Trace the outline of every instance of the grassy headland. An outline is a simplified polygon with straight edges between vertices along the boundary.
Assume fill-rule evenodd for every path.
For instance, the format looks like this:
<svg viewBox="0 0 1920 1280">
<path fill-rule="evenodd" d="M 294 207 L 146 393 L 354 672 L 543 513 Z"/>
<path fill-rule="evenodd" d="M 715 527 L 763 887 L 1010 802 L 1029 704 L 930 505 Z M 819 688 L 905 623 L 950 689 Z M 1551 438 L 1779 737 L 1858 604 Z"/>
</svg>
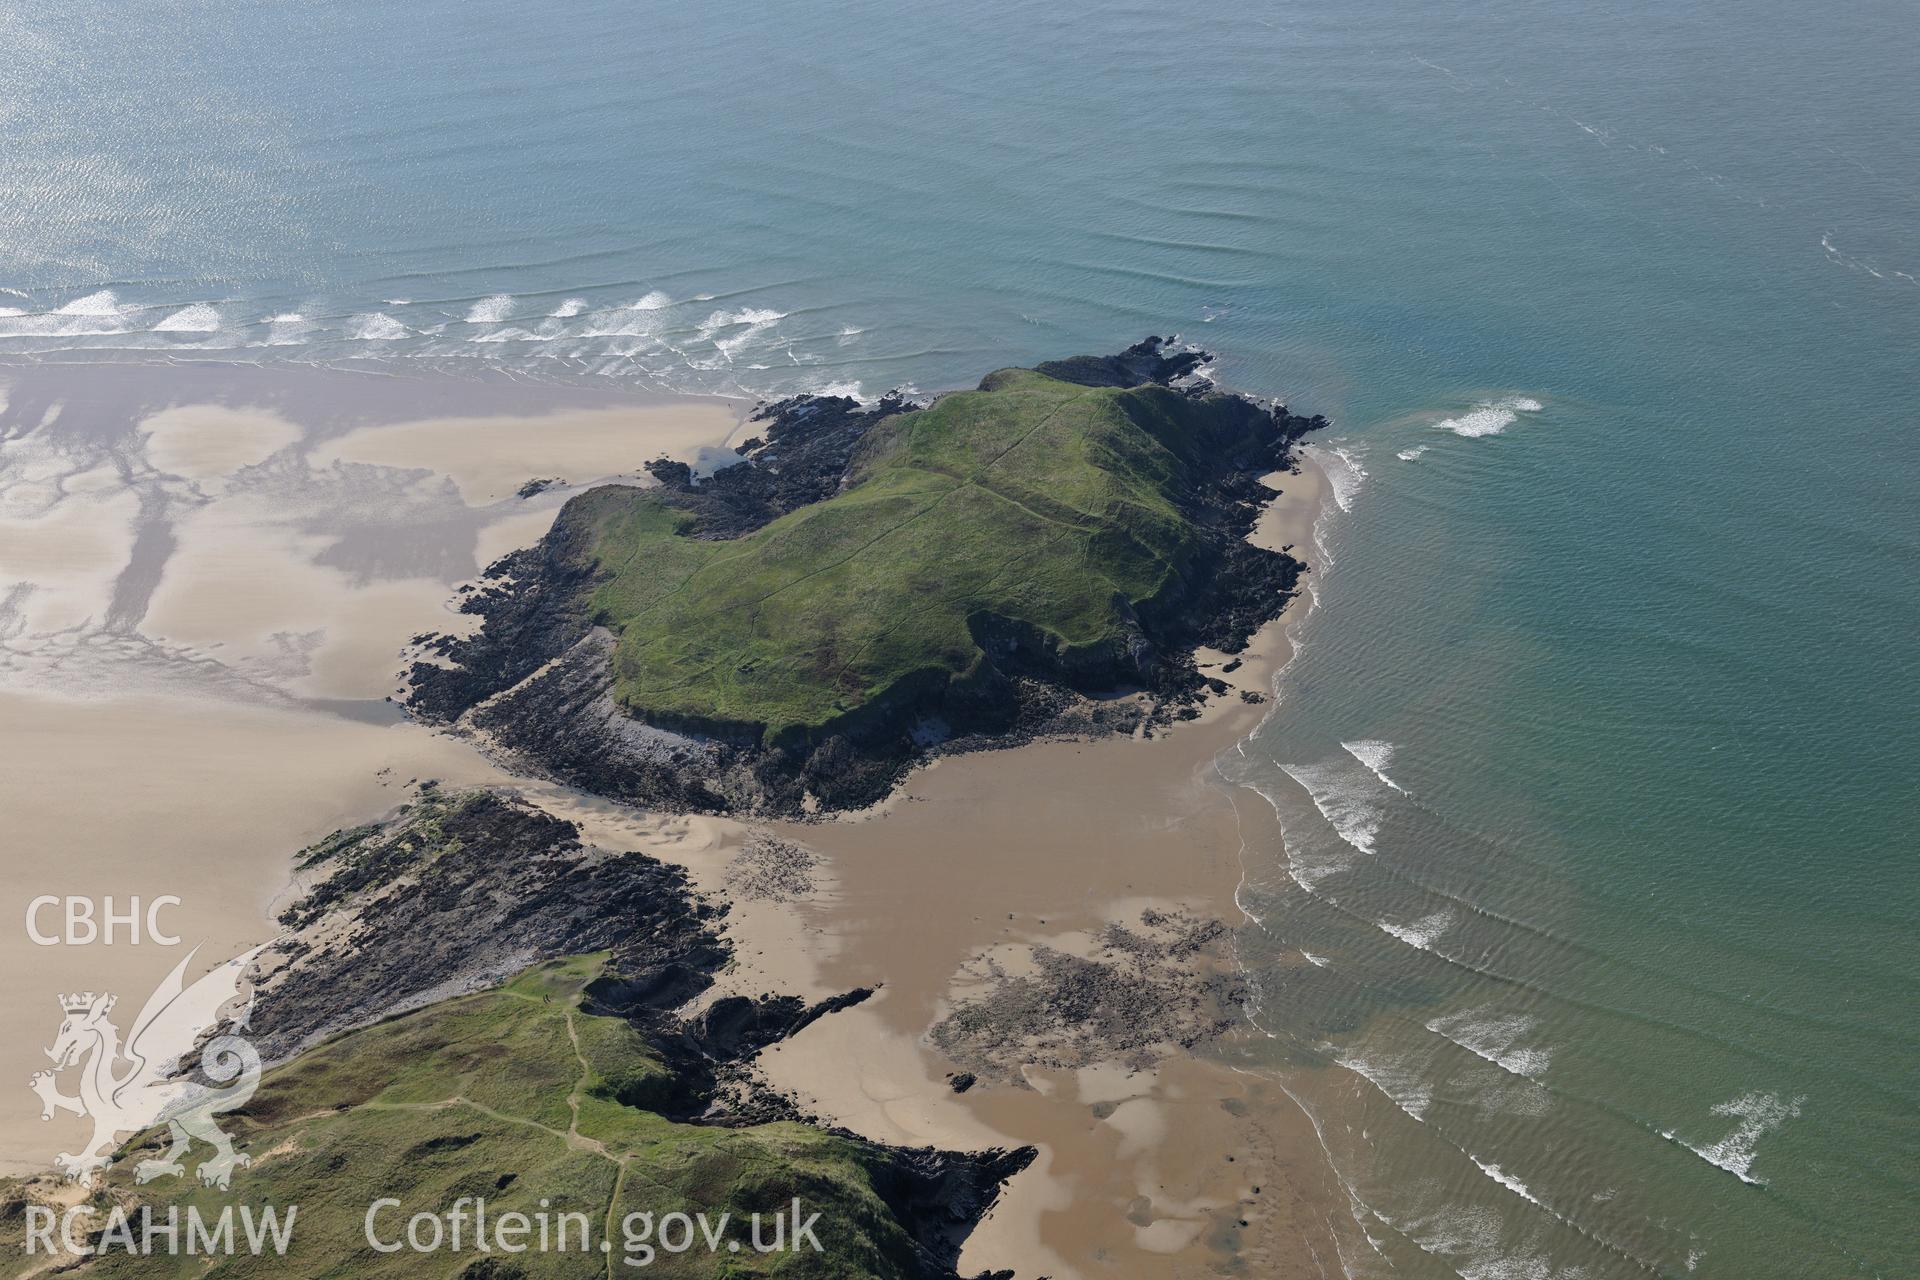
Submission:
<svg viewBox="0 0 1920 1280">
<path fill-rule="evenodd" d="M 485 726 L 561 773 L 611 794 L 696 807 L 780 807 L 794 798 L 779 775 L 806 775 L 798 787 L 831 804 L 875 800 L 920 747 L 952 736 L 995 736 L 1060 720 L 1060 693 L 1098 700 L 1138 688 L 1165 706 L 1193 700 L 1203 685 L 1189 658 L 1198 643 L 1232 650 L 1285 603 L 1300 565 L 1242 541 L 1269 492 L 1257 477 L 1287 464 L 1290 443 L 1315 423 L 1234 395 L 1154 380 L 1187 374 L 1198 358 L 1161 356 L 1157 340 L 1120 356 L 1001 371 L 921 408 L 894 399 L 871 410 L 806 397 L 774 407 L 772 441 L 751 443 L 742 462 L 696 482 L 683 466 L 656 465 L 662 487 L 607 486 L 574 497 L 541 548 L 497 566 L 496 586 L 467 605 L 488 619 L 481 636 L 437 645 L 457 665 L 414 668 L 415 710 L 448 720 L 526 680 L 528 685 L 486 714 Z M 597 750 L 525 720 L 579 719 L 598 697 L 637 722 L 705 740 L 664 750 L 705 752 L 703 782 L 661 795 L 662 751 L 596 725 Z M 705 742 L 752 754 L 753 787 L 712 783 L 731 768 Z M 541 669 L 598 629 L 612 636 L 558 675 Z M 1133 728 L 1142 713 L 1106 707 L 1068 727 Z M 595 761 L 624 754 L 636 760 L 623 776 Z"/>
<path fill-rule="evenodd" d="M 941 1196 L 967 1189 L 943 1186 L 904 1154 L 794 1121 L 724 1128 L 677 1122 L 647 1108 L 672 1088 L 674 1070 L 628 1021 L 594 1012 L 588 993 L 605 957 L 587 956 L 544 964 L 493 990 L 459 998 L 336 1038 L 269 1074 L 248 1106 L 227 1122 L 238 1147 L 252 1156 L 230 1192 L 199 1186 L 191 1171 L 139 1187 L 132 1178 L 138 1159 L 158 1155 L 164 1134 L 134 1141 L 92 1198 L 99 1211 L 86 1224 L 98 1233 L 115 1204 L 128 1208 L 138 1229 L 140 1204 L 165 1221 L 169 1206 L 194 1206 L 209 1224 L 229 1207 L 299 1206 L 286 1255 L 138 1256 L 108 1244 L 80 1275 L 277 1277 L 451 1275 L 587 1277 L 625 1272 L 624 1256 L 654 1245 L 648 1272 L 684 1277 L 805 1276 L 915 1277 L 951 1273 L 950 1251 L 928 1226 L 946 1218 Z M 374 1220 L 382 1244 L 401 1240 L 412 1213 L 444 1214 L 467 1197 L 484 1200 L 490 1217 L 584 1214 L 591 1225 L 591 1245 L 507 1254 L 477 1250 L 469 1217 L 464 1252 L 381 1251 L 365 1235 L 369 1204 L 387 1196 L 402 1202 Z M 627 1243 L 626 1234 L 675 1212 L 729 1218 L 728 1238 L 742 1247 L 668 1253 L 655 1238 Z M 770 1224 L 797 1199 L 817 1220 L 818 1251 L 755 1252 L 749 1230 L 753 1214 Z M 24 1214 L 17 1200 L 4 1218 L 14 1236 Z M 613 1241 L 613 1267 L 598 1243 Z"/>
</svg>

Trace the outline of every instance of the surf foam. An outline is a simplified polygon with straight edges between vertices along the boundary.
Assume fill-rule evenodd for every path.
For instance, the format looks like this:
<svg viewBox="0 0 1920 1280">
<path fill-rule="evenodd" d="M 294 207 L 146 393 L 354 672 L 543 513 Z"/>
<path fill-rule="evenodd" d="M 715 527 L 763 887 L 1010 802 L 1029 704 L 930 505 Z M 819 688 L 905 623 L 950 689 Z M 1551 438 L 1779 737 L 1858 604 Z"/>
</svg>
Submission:
<svg viewBox="0 0 1920 1280">
<path fill-rule="evenodd" d="M 351 317 L 346 326 L 346 337 L 356 340 L 397 340 L 406 338 L 409 332 L 406 326 L 385 313 L 373 312 Z"/>
<path fill-rule="evenodd" d="M 1438 954 L 1432 945 L 1456 920 L 1451 909 L 1442 909 L 1418 920 L 1405 924 L 1398 924 L 1383 920 L 1377 922 L 1378 926 L 1390 935 L 1415 948 Z"/>
<path fill-rule="evenodd" d="M 1352 742 L 1341 742 L 1343 748 L 1385 784 L 1396 791 L 1406 795 L 1406 790 L 1385 772 L 1397 749 L 1393 743 L 1383 740 L 1359 740 Z"/>
<path fill-rule="evenodd" d="M 1354 786 L 1351 771 L 1337 761 L 1315 765 L 1281 765 L 1282 769 L 1307 791 L 1316 808 L 1344 842 L 1360 852 L 1372 856 L 1375 852 L 1375 841 L 1385 813 L 1363 788 Z"/>
<path fill-rule="evenodd" d="M 1527 396 L 1511 396 L 1496 400 L 1482 401 L 1466 413 L 1435 423 L 1436 429 L 1447 430 L 1458 436 L 1472 438 L 1500 434 L 1524 413 L 1535 413 L 1545 408 L 1540 401 Z"/>
<path fill-rule="evenodd" d="M 509 295 L 492 295 L 473 304 L 465 318 L 468 324 L 488 324 L 501 322 L 510 315 L 514 299 Z"/>
<path fill-rule="evenodd" d="M 1368 475 L 1356 454 L 1346 448 L 1334 447 L 1327 451 L 1330 459 L 1324 466 L 1335 503 L 1342 512 L 1351 512 L 1353 504 Z"/>
<path fill-rule="evenodd" d="M 1489 1005 L 1431 1020 L 1425 1024 L 1428 1030 L 1512 1074 L 1536 1081 L 1549 1067 L 1553 1053 L 1552 1048 L 1521 1045 L 1521 1041 L 1537 1029 L 1539 1020 L 1531 1015 L 1498 1011 Z"/>
<path fill-rule="evenodd" d="M 1365 1079 L 1405 1114 L 1422 1124 L 1432 1099 L 1432 1086 L 1421 1080 L 1399 1060 L 1374 1061 L 1358 1055 L 1335 1057 L 1337 1063 Z"/>
<path fill-rule="evenodd" d="M 51 312 L 35 314 L 23 311 L 0 318 L 0 337 L 77 337 L 125 334 L 129 327 L 126 315 L 112 290 L 100 290 L 69 302 Z"/>
<path fill-rule="evenodd" d="M 1521 1180 L 1505 1172 L 1499 1164 L 1482 1161 L 1469 1153 L 1468 1158 L 1485 1175 L 1503 1187 L 1538 1207 L 1547 1208 L 1545 1204 L 1534 1195 Z"/>
<path fill-rule="evenodd" d="M 1778 1129 L 1788 1120 L 1800 1116 L 1805 1097 L 1799 1096 L 1787 1101 L 1777 1094 L 1756 1092 L 1745 1094 L 1711 1107 L 1711 1114 L 1740 1120 L 1733 1132 L 1719 1142 L 1704 1146 L 1695 1145 L 1667 1130 L 1661 1130 L 1662 1136 L 1684 1147 L 1708 1162 L 1751 1185 L 1764 1186 L 1766 1181 L 1751 1175 L 1759 1140 L 1768 1133 Z"/>
<path fill-rule="evenodd" d="M 153 326 L 153 332 L 184 332 L 201 333 L 218 331 L 221 324 L 220 312 L 210 304 L 201 303 L 190 305 L 172 313 Z"/>
</svg>

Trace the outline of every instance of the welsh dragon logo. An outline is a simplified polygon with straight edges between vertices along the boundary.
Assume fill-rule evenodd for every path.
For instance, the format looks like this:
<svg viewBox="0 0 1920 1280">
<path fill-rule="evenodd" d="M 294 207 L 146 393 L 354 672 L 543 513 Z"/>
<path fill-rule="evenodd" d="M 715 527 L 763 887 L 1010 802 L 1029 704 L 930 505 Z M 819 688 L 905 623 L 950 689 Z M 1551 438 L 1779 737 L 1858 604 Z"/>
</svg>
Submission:
<svg viewBox="0 0 1920 1280">
<path fill-rule="evenodd" d="M 222 1011 L 238 1003 L 241 974 L 262 948 L 257 948 L 220 965 L 188 987 L 183 980 L 193 954 L 181 961 L 146 1001 L 123 1042 L 119 1028 L 109 1019 L 118 999 L 111 994 L 87 992 L 59 997 L 64 1019 L 47 1055 L 55 1067 L 33 1074 L 29 1085 L 41 1100 L 43 1121 L 62 1110 L 93 1119 L 93 1135 L 80 1152 L 58 1154 L 55 1167 L 66 1177 L 89 1188 L 96 1174 L 110 1165 L 121 1137 L 165 1123 L 173 1145 L 161 1158 L 141 1160 L 135 1170 L 138 1183 L 183 1173 L 182 1160 L 196 1138 L 214 1151 L 196 1170 L 202 1184 L 227 1189 L 234 1168 L 247 1166 L 250 1157 L 238 1152 L 213 1117 L 244 1105 L 256 1089 L 262 1071 L 258 1051 L 237 1032 L 246 1030 L 252 1000 L 233 1015 Z M 78 1094 L 62 1094 L 55 1076 L 71 1069 L 78 1070 Z M 197 1048 L 201 1080 L 181 1070 Z M 229 1031 L 201 1041 L 224 1022 Z"/>
</svg>

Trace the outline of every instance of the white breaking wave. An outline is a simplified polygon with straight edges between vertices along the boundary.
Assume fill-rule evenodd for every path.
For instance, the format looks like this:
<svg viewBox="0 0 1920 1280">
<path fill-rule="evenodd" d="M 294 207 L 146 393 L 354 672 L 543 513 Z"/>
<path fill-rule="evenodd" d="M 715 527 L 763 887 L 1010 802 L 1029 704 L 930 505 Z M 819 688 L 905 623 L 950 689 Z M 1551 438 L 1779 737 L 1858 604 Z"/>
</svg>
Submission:
<svg viewBox="0 0 1920 1280">
<path fill-rule="evenodd" d="M 1302 948 L 1299 952 L 1308 962 L 1316 967 L 1323 968 L 1329 967 L 1331 963 L 1329 958 L 1317 955 Z"/>
<path fill-rule="evenodd" d="M 472 324 L 488 324 L 501 322 L 509 316 L 512 310 L 513 298 L 505 294 L 491 296 L 474 303 L 465 318 L 466 322 Z"/>
<path fill-rule="evenodd" d="M 121 312 L 114 293 L 110 290 L 101 290 L 65 304 L 53 314 L 64 316 L 118 316 Z"/>
<path fill-rule="evenodd" d="M 268 326 L 268 334 L 262 343 L 267 346 L 278 346 L 297 345 L 306 340 L 310 327 L 301 313 L 289 312 L 269 317 L 265 322 Z"/>
<path fill-rule="evenodd" d="M 1488 1177 L 1510 1191 L 1538 1207 L 1547 1208 L 1545 1204 L 1530 1192 L 1526 1185 L 1518 1179 L 1507 1173 L 1496 1163 L 1484 1162 L 1469 1153 L 1469 1159 Z"/>
<path fill-rule="evenodd" d="M 1752 1185 L 1765 1186 L 1765 1180 L 1750 1175 L 1760 1138 L 1782 1126 L 1788 1119 L 1797 1118 L 1806 1099 L 1802 1096 L 1787 1100 L 1773 1093 L 1751 1092 L 1711 1107 L 1712 1115 L 1739 1119 L 1739 1123 L 1733 1132 L 1719 1142 L 1700 1147 L 1679 1137 L 1673 1131 L 1661 1130 L 1662 1136 L 1686 1148 L 1710 1163 Z"/>
<path fill-rule="evenodd" d="M 220 312 L 210 304 L 201 303 L 188 306 L 167 316 L 153 327 L 154 332 L 214 332 L 220 328 L 221 320 Z"/>
<path fill-rule="evenodd" d="M 1538 1018 L 1525 1014 L 1501 1012 L 1487 1006 L 1437 1018 L 1427 1023 L 1427 1029 L 1508 1072 L 1535 1081 L 1549 1068 L 1553 1053 L 1551 1048 L 1521 1045 L 1521 1041 L 1538 1029 Z"/>
<path fill-rule="evenodd" d="M 711 341 L 716 349 L 729 359 L 757 336 L 786 318 L 786 313 L 766 308 L 744 308 L 735 312 L 715 311 L 700 325 L 698 337 Z M 724 332 L 728 335 L 723 337 L 716 336 Z M 739 332 L 728 332 L 737 328 Z"/>
<path fill-rule="evenodd" d="M 1449 909 L 1443 909 L 1418 920 L 1405 924 L 1397 924 L 1384 920 L 1377 922 L 1379 927 L 1399 940 L 1419 949 L 1434 952 L 1433 944 L 1455 921 L 1454 913 Z"/>
<path fill-rule="evenodd" d="M 1355 454 L 1344 448 L 1335 447 L 1327 451 L 1331 458 L 1324 466 L 1336 505 L 1343 512 L 1350 512 L 1354 502 L 1368 475 Z"/>
<path fill-rule="evenodd" d="M 1435 424 L 1436 429 L 1448 430 L 1459 436 L 1473 438 L 1499 434 L 1516 421 L 1520 414 L 1540 412 L 1544 407 L 1540 401 L 1526 396 L 1513 396 L 1495 400 L 1481 402 L 1468 412 Z"/>
<path fill-rule="evenodd" d="M 1365 1079 L 1410 1117 L 1422 1123 L 1432 1101 L 1432 1086 L 1422 1080 L 1396 1060 L 1375 1061 L 1356 1055 L 1335 1058 L 1337 1063 Z"/>
<path fill-rule="evenodd" d="M 1375 852 L 1375 841 L 1385 813 L 1360 787 L 1354 786 L 1351 768 L 1337 762 L 1314 765 L 1281 765 L 1282 769 L 1306 790 L 1318 810 L 1342 840 L 1360 852 L 1372 856 Z"/>
<path fill-rule="evenodd" d="M 656 290 L 649 293 L 611 314 L 602 313 L 586 325 L 580 336 L 587 337 L 619 336 L 624 337 L 652 337 L 658 333 L 667 319 L 659 314 L 672 306 L 672 300 L 666 293 Z"/>
<path fill-rule="evenodd" d="M 18 311 L 0 318 L 0 337 L 73 337 L 115 335 L 127 332 L 129 327 L 126 315 L 111 290 L 101 290 L 69 302 L 49 314 Z"/>
<path fill-rule="evenodd" d="M 553 318 L 565 319 L 579 315 L 586 309 L 587 303 L 585 299 L 579 298 L 569 298 L 564 301 L 549 315 Z"/>
<path fill-rule="evenodd" d="M 1399 451 L 1396 456 L 1402 461 L 1414 461 L 1428 451 L 1431 446 L 1423 444 Z"/>
<path fill-rule="evenodd" d="M 1384 783 L 1396 791 L 1407 794 L 1405 790 L 1385 772 L 1397 749 L 1393 743 L 1382 740 L 1360 740 L 1352 742 L 1342 742 L 1341 746 Z"/>
<path fill-rule="evenodd" d="M 407 327 L 385 313 L 374 312 L 354 316 L 347 322 L 346 335 L 349 339 L 363 340 L 396 340 L 406 338 L 409 334 Z"/>
</svg>

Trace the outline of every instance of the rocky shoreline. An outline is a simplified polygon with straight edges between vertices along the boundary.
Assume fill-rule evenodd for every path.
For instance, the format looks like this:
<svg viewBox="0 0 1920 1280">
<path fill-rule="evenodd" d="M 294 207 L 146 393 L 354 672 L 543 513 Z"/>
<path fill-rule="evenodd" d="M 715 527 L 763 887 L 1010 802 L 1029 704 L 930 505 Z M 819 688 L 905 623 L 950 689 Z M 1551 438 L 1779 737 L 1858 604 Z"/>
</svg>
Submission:
<svg viewBox="0 0 1920 1280">
<path fill-rule="evenodd" d="M 447 792 L 429 782 L 386 820 L 336 832 L 295 859 L 313 885 L 280 913 L 287 932 L 259 958 L 250 1022 L 252 1037 L 268 1064 L 297 1062 L 307 1047 L 465 995 L 485 992 L 522 973 L 589 952 L 607 956 L 582 992 L 581 1016 L 616 1019 L 633 1029 L 661 1070 L 622 1088 L 619 1102 L 678 1123 L 741 1129 L 793 1121 L 832 1135 L 860 1150 L 874 1187 L 914 1246 L 918 1276 L 953 1276 L 961 1244 L 1009 1179 L 1033 1161 L 1033 1147 L 959 1151 L 882 1145 L 810 1116 L 762 1082 L 753 1068 L 757 1055 L 822 1018 L 868 999 L 872 990 L 858 987 L 812 1003 L 790 994 L 711 995 L 714 978 L 732 962 L 732 945 L 723 928 L 727 909 L 693 889 L 684 870 L 641 853 L 607 851 L 584 841 L 579 827 L 507 791 L 482 788 Z"/>
<path fill-rule="evenodd" d="M 1019 621 L 982 615 L 969 623 L 987 661 L 967 679 L 911 682 L 890 693 L 887 704 L 819 732 L 766 741 L 731 725 L 642 717 L 619 704 L 613 685 L 614 636 L 595 616 L 591 598 L 606 578 L 589 553 L 591 529 L 604 504 L 634 490 L 589 490 L 568 503 L 543 541 L 493 563 L 459 607 L 481 623 L 474 634 L 417 636 L 405 701 L 413 716 L 475 734 L 520 769 L 628 803 L 686 811 L 789 817 L 863 808 L 885 798 L 915 765 L 940 754 L 1013 746 L 1044 737 L 1142 733 L 1196 713 L 1197 704 L 1225 687 L 1199 672 L 1192 655 L 1199 646 L 1234 654 L 1291 599 L 1305 566 L 1286 552 L 1253 546 L 1246 538 L 1272 492 L 1260 477 L 1293 468 L 1294 443 L 1325 422 L 1215 389 L 1199 375 L 1210 357 L 1151 337 L 1113 357 L 1081 357 L 1038 365 L 1035 372 L 1089 388 L 1153 384 L 1230 409 L 1242 419 L 1241 445 L 1187 475 L 1176 504 L 1196 529 L 1201 548 L 1173 594 L 1137 611 L 1127 652 L 1114 659 L 1070 659 Z M 920 405 L 892 394 L 867 407 L 844 397 L 800 396 L 761 408 L 753 417 L 763 431 L 737 448 L 742 461 L 700 478 L 684 463 L 651 464 L 660 499 L 688 517 L 687 537 L 710 541 L 739 539 L 785 514 L 840 493 L 875 427 Z"/>
</svg>

